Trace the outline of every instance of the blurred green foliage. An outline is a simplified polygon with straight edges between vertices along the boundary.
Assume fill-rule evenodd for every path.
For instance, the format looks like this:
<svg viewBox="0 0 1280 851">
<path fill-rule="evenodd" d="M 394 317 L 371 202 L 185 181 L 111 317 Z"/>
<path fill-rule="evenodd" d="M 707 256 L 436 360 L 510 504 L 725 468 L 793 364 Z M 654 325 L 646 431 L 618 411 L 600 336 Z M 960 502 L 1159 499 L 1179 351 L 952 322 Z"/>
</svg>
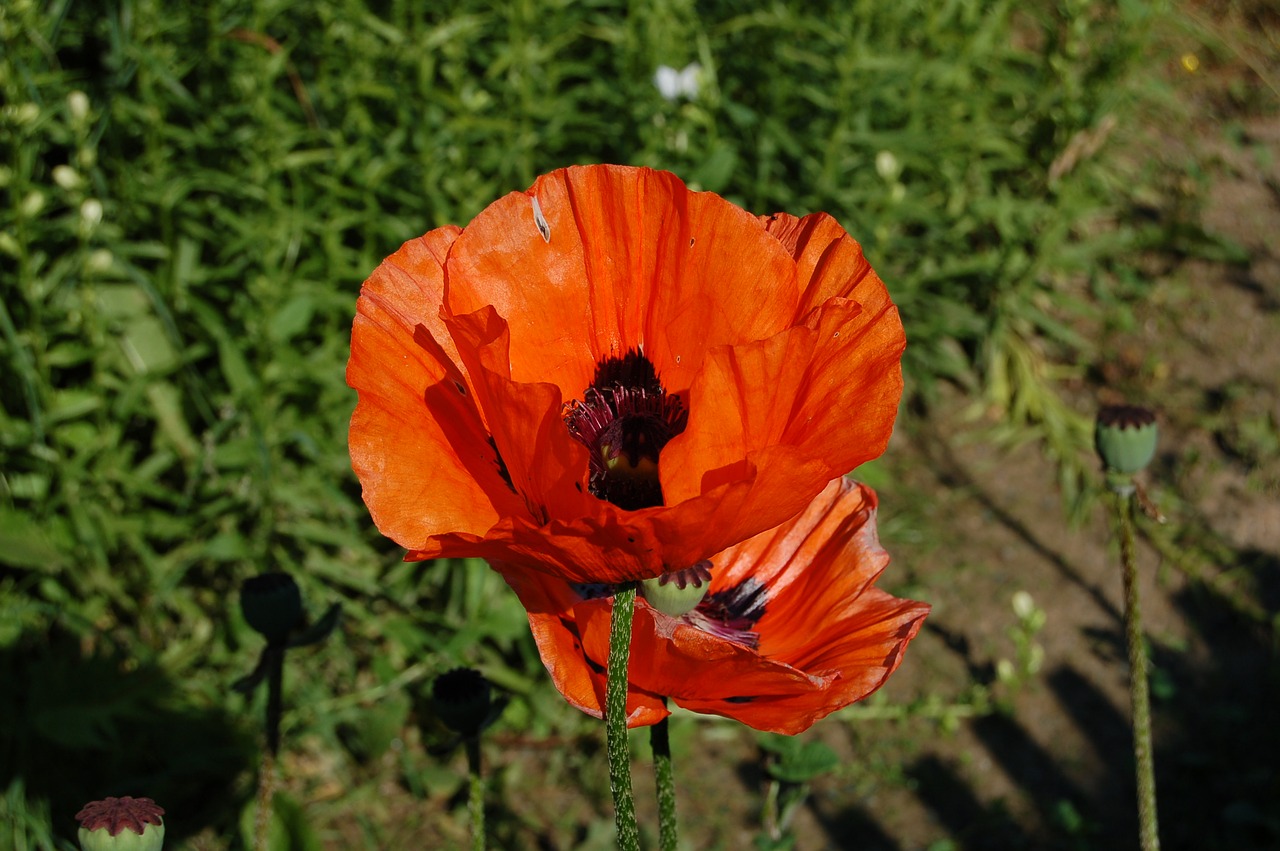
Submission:
<svg viewBox="0 0 1280 851">
<path fill-rule="evenodd" d="M 343 382 L 350 324 L 361 279 L 402 242 L 442 223 L 463 223 L 500 194 L 529 185 L 537 174 L 569 163 L 609 161 L 666 167 L 757 212 L 829 210 L 860 240 L 901 308 L 910 340 L 906 363 L 914 397 L 927 400 L 940 379 L 957 383 L 1004 414 L 1014 436 L 1038 436 L 1067 460 L 1088 430 L 1053 391 L 1054 366 L 1088 352 L 1069 324 L 1095 294 L 1114 300 L 1113 274 L 1161 236 L 1128 208 L 1139 173 L 1106 155 L 1109 129 L 1140 93 L 1133 76 L 1159 4 L 1089 0 L 709 3 L 352 0 L 167 3 L 158 0 L 12 0 L 0 8 L 0 646 L 11 651 L 55 634 L 64 657 L 46 666 L 14 654 L 5 675 L 37 691 L 77 664 L 150 671 L 127 701 L 87 680 L 79 702 L 112 705 L 84 734 L 110 741 L 146 718 L 249 716 L 227 688 L 260 647 L 234 605 L 241 580 L 268 569 L 293 572 L 315 611 L 341 598 L 346 639 L 291 663 L 289 728 L 348 743 L 359 761 L 380 758 L 411 701 L 428 740 L 431 714 L 419 701 L 422 683 L 455 664 L 475 665 L 515 698 L 503 722 L 534 735 L 573 732 L 584 722 L 548 690 L 517 601 L 482 563 L 407 565 L 371 525 L 348 465 L 344 434 L 354 398 Z M 57 796 L 57 778 L 32 792 L 18 760 L 0 779 L 30 847 L 48 847 L 44 798 Z M 655 68 L 700 63 L 698 94 L 667 101 L 652 84 Z M 207 820 L 217 835 L 235 835 L 235 804 Z M 32 749 L 72 733 L 35 730 Z M 427 795 L 419 766 L 403 782 Z M 128 781 L 169 782 L 138 767 Z M 243 719 L 226 741 L 241 741 L 253 724 Z M 3 726 L 7 752 L 19 727 Z M 244 782 L 225 793 L 243 804 Z"/>
</svg>

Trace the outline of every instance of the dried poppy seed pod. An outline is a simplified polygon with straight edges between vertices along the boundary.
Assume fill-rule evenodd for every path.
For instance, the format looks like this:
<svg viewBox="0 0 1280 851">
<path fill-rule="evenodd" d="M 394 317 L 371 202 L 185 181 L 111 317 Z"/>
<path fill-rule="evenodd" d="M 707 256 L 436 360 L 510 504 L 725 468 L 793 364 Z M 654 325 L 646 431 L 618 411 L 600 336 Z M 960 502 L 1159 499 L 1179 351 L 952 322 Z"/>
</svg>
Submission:
<svg viewBox="0 0 1280 851">
<path fill-rule="evenodd" d="M 78 838 L 82 851 L 160 851 L 163 845 L 165 829 L 162 817 L 165 811 L 149 798 L 111 797 L 85 805 L 76 816 L 80 823 Z"/>
<path fill-rule="evenodd" d="M 693 610 L 702 602 L 709 590 L 711 577 L 710 573 L 711 563 L 704 560 L 687 569 L 665 574 L 654 579 L 641 581 L 641 593 L 650 606 L 671 617 L 679 617 Z"/>
<path fill-rule="evenodd" d="M 246 580 L 241 591 L 241 606 L 246 622 L 273 644 L 283 643 L 293 628 L 301 621 L 303 614 L 301 595 L 296 582 L 286 573 L 276 572 L 263 574 Z"/>
<path fill-rule="evenodd" d="M 1127 477 L 1144 469 L 1154 456 L 1158 435 L 1155 414 L 1148 409 L 1137 406 L 1121 405 L 1103 407 L 1098 414 L 1095 431 L 1095 442 L 1096 448 L 1108 472 Z"/>
<path fill-rule="evenodd" d="M 489 682 L 480 672 L 470 668 L 456 668 L 438 677 L 432 685 L 432 696 L 438 716 L 447 727 L 465 737 L 476 736 L 491 718 L 491 687 Z"/>
</svg>

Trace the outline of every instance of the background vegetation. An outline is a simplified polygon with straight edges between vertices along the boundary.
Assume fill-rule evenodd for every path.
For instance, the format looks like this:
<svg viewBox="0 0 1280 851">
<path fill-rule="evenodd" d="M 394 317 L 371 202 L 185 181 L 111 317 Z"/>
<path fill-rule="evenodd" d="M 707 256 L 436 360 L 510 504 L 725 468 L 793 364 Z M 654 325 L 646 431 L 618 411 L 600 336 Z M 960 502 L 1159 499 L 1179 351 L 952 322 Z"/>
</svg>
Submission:
<svg viewBox="0 0 1280 851">
<path fill-rule="evenodd" d="M 423 752 L 443 738 L 422 695 L 433 676 L 460 663 L 479 667 L 512 698 L 502 722 L 510 745 L 542 747 L 536 782 L 598 789 L 600 735 L 549 689 L 516 600 L 482 563 L 407 565 L 370 524 L 345 454 L 346 424 L 355 399 L 342 380 L 355 301 L 362 278 L 402 242 L 442 223 L 464 223 L 493 199 L 565 163 L 619 162 L 667 168 L 756 212 L 829 210 L 859 239 L 903 311 L 910 342 L 906 363 L 914 411 L 928 411 L 941 386 L 958 387 L 1013 440 L 1036 439 L 1060 461 L 1066 497 L 1079 498 L 1087 423 L 1053 388 L 1094 345 L 1072 328 L 1120 322 L 1145 288 L 1136 268 L 1145 250 L 1189 243 L 1158 166 L 1114 154 L 1132 131 L 1113 116 L 1139 113 L 1162 96 L 1144 54 L 1166 11 L 1144 0 L 720 2 L 322 0 L 314 3 L 13 0 L 0 8 L 0 632 L 0 846 L 62 849 L 76 807 L 103 794 L 152 794 L 171 812 L 173 846 L 241 847 L 240 818 L 252 794 L 260 707 L 229 691 L 260 649 L 236 607 L 240 582 L 266 569 L 293 572 L 315 612 L 342 601 L 342 635 L 290 662 L 285 739 L 312 784 L 290 815 L 296 846 L 420 847 L 423 835 L 450 842 L 448 805 L 458 783 L 448 763 Z M 598 813 L 573 807 L 535 819 L 515 801 L 532 768 L 505 764 L 493 791 L 499 847 L 531 831 L 590 845 L 601 824 Z M 701 64 L 698 94 L 667 101 L 652 83 L 656 67 Z M 389 782 L 420 807 L 389 812 L 383 791 Z"/>
</svg>

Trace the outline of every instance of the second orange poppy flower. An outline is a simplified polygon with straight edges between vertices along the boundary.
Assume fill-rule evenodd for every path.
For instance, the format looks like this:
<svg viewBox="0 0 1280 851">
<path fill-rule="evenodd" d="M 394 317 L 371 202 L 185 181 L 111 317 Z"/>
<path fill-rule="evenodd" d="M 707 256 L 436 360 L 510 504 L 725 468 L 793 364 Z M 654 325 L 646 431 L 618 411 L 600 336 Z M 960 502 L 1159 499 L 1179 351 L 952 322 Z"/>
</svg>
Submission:
<svg viewBox="0 0 1280 851">
<path fill-rule="evenodd" d="M 881 687 L 900 664 L 930 609 L 928 604 L 893 596 L 873 586 L 890 560 L 878 541 L 875 517 L 877 498 L 870 489 L 845 478 L 832 482 L 803 512 L 780 526 L 727 549 L 711 560 L 709 594 L 684 615 L 669 616 L 642 599 L 636 602 L 628 668 L 627 722 L 631 727 L 655 724 L 669 714 L 667 699 L 695 712 L 729 717 L 760 730 L 796 735 L 832 712 L 863 699 Z M 570 704 L 597 717 L 603 716 L 614 587 L 570 584 L 537 572 L 508 569 L 500 563 L 495 566 L 521 598 L 541 657 L 557 688 Z"/>
</svg>

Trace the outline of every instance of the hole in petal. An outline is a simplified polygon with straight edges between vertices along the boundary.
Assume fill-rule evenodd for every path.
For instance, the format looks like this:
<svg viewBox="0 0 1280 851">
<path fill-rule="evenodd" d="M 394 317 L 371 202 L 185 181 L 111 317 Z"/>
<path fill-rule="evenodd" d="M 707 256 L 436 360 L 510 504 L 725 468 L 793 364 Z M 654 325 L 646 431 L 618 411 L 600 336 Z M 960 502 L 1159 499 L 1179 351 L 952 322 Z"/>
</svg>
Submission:
<svg viewBox="0 0 1280 851">
<path fill-rule="evenodd" d="M 551 235 L 551 229 L 541 209 L 539 201 L 536 197 L 531 197 L 535 225 L 544 242 L 549 243 Z"/>
</svg>

